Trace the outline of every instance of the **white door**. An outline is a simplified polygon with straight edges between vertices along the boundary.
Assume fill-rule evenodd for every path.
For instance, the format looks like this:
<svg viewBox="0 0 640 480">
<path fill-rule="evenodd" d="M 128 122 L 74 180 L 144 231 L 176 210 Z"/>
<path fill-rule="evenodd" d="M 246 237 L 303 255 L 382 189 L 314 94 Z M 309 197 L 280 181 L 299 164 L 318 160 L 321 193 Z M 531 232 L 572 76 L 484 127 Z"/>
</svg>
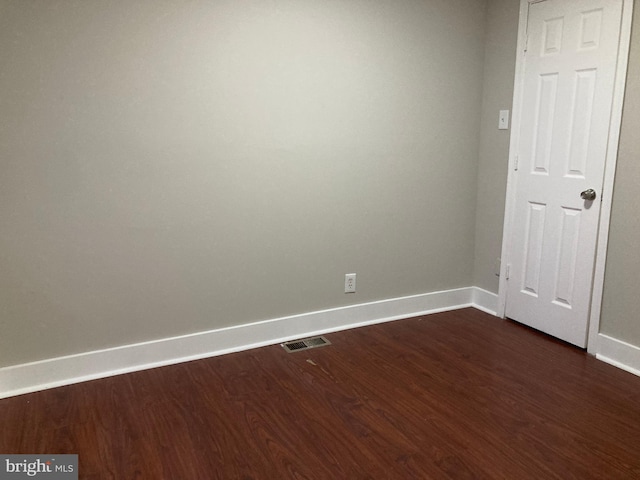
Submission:
<svg viewBox="0 0 640 480">
<path fill-rule="evenodd" d="M 622 0 L 547 0 L 529 5 L 519 137 L 515 191 L 514 211 L 505 316 L 582 347 L 586 345 L 601 194 L 612 104 L 622 12 Z"/>
</svg>

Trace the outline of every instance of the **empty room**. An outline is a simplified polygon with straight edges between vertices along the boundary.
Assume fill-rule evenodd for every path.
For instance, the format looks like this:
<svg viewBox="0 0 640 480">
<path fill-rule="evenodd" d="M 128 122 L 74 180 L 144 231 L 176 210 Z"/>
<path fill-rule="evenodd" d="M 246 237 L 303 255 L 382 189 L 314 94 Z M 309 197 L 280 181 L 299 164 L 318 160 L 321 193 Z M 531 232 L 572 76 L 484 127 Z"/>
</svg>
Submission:
<svg viewBox="0 0 640 480">
<path fill-rule="evenodd" d="M 627 0 L 0 0 L 0 478 L 119 479 L 529 479 L 640 479 L 640 195 L 640 4 Z"/>
</svg>

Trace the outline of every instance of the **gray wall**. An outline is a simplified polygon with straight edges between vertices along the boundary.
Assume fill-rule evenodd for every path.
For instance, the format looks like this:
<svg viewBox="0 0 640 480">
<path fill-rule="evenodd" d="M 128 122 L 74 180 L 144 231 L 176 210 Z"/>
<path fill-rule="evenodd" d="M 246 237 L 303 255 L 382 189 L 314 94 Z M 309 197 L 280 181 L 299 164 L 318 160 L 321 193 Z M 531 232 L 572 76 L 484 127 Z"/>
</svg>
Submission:
<svg viewBox="0 0 640 480">
<path fill-rule="evenodd" d="M 499 111 L 505 109 L 511 111 L 512 105 L 518 25 L 519 0 L 489 0 L 487 6 L 486 37 L 481 130 L 478 164 L 477 199 L 477 209 L 475 239 L 474 285 L 497 294 L 499 279 L 497 275 L 501 248 L 505 202 L 510 130 L 498 130 L 498 119 Z"/>
<path fill-rule="evenodd" d="M 636 1 L 635 6 L 627 82 L 616 175 L 606 269 L 604 294 L 601 321 L 601 332 L 640 347 L 640 298 L 638 287 L 640 280 L 640 198 L 640 138 L 638 134 L 640 129 L 640 4 Z"/>
<path fill-rule="evenodd" d="M 484 48 L 485 1 L 466 0 L 319 2 L 315 0 L 168 1 L 0 0 L 0 219 L 0 366 L 200 331 L 337 306 L 471 285 L 473 280 L 477 162 Z M 342 294 L 344 273 L 358 272 L 358 293 Z"/>
</svg>

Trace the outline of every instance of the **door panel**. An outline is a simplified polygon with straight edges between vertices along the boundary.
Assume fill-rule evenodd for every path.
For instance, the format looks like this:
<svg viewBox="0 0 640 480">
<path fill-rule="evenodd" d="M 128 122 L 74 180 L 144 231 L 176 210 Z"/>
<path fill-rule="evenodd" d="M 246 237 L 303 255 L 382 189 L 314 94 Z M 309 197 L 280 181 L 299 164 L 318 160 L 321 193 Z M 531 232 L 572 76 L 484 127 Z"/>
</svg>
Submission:
<svg viewBox="0 0 640 480">
<path fill-rule="evenodd" d="M 518 170 L 515 176 L 515 211 L 506 307 L 507 316 L 581 347 L 585 347 L 592 285 L 600 202 L 613 93 L 623 0 L 547 0 L 529 5 L 527 32 L 528 37 L 523 79 L 523 96 L 518 149 Z M 598 195 L 595 201 L 581 199 L 581 192 L 593 188 Z"/>
<path fill-rule="evenodd" d="M 522 292 L 538 297 L 540 282 L 540 271 L 542 262 L 542 246 L 544 237 L 546 205 L 529 201 L 529 206 L 527 228 L 527 233 L 525 238 L 526 244 L 526 256 L 523 277 Z"/>
</svg>

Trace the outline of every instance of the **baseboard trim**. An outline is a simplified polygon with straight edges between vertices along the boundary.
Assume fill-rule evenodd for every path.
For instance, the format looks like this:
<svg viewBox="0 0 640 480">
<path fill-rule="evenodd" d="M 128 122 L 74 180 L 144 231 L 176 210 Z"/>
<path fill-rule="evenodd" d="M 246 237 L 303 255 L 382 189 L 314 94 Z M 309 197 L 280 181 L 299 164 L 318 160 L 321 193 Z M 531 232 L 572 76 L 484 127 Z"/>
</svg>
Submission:
<svg viewBox="0 0 640 480">
<path fill-rule="evenodd" d="M 478 287 L 472 287 L 472 303 L 474 307 L 480 310 L 495 316 L 497 315 L 498 301 L 498 295 Z"/>
<path fill-rule="evenodd" d="M 598 342 L 596 358 L 600 360 L 615 366 L 636 375 L 640 376 L 640 347 L 622 341 L 604 334 L 598 334 Z"/>
<path fill-rule="evenodd" d="M 462 288 L 390 299 L 285 317 L 187 335 L 128 345 L 0 368 L 0 398 L 4 398 L 75 383 L 225 354 L 280 343 L 294 339 L 428 314 L 470 307 L 475 307 L 486 312 L 495 314 L 496 295 L 475 287 Z"/>
</svg>

